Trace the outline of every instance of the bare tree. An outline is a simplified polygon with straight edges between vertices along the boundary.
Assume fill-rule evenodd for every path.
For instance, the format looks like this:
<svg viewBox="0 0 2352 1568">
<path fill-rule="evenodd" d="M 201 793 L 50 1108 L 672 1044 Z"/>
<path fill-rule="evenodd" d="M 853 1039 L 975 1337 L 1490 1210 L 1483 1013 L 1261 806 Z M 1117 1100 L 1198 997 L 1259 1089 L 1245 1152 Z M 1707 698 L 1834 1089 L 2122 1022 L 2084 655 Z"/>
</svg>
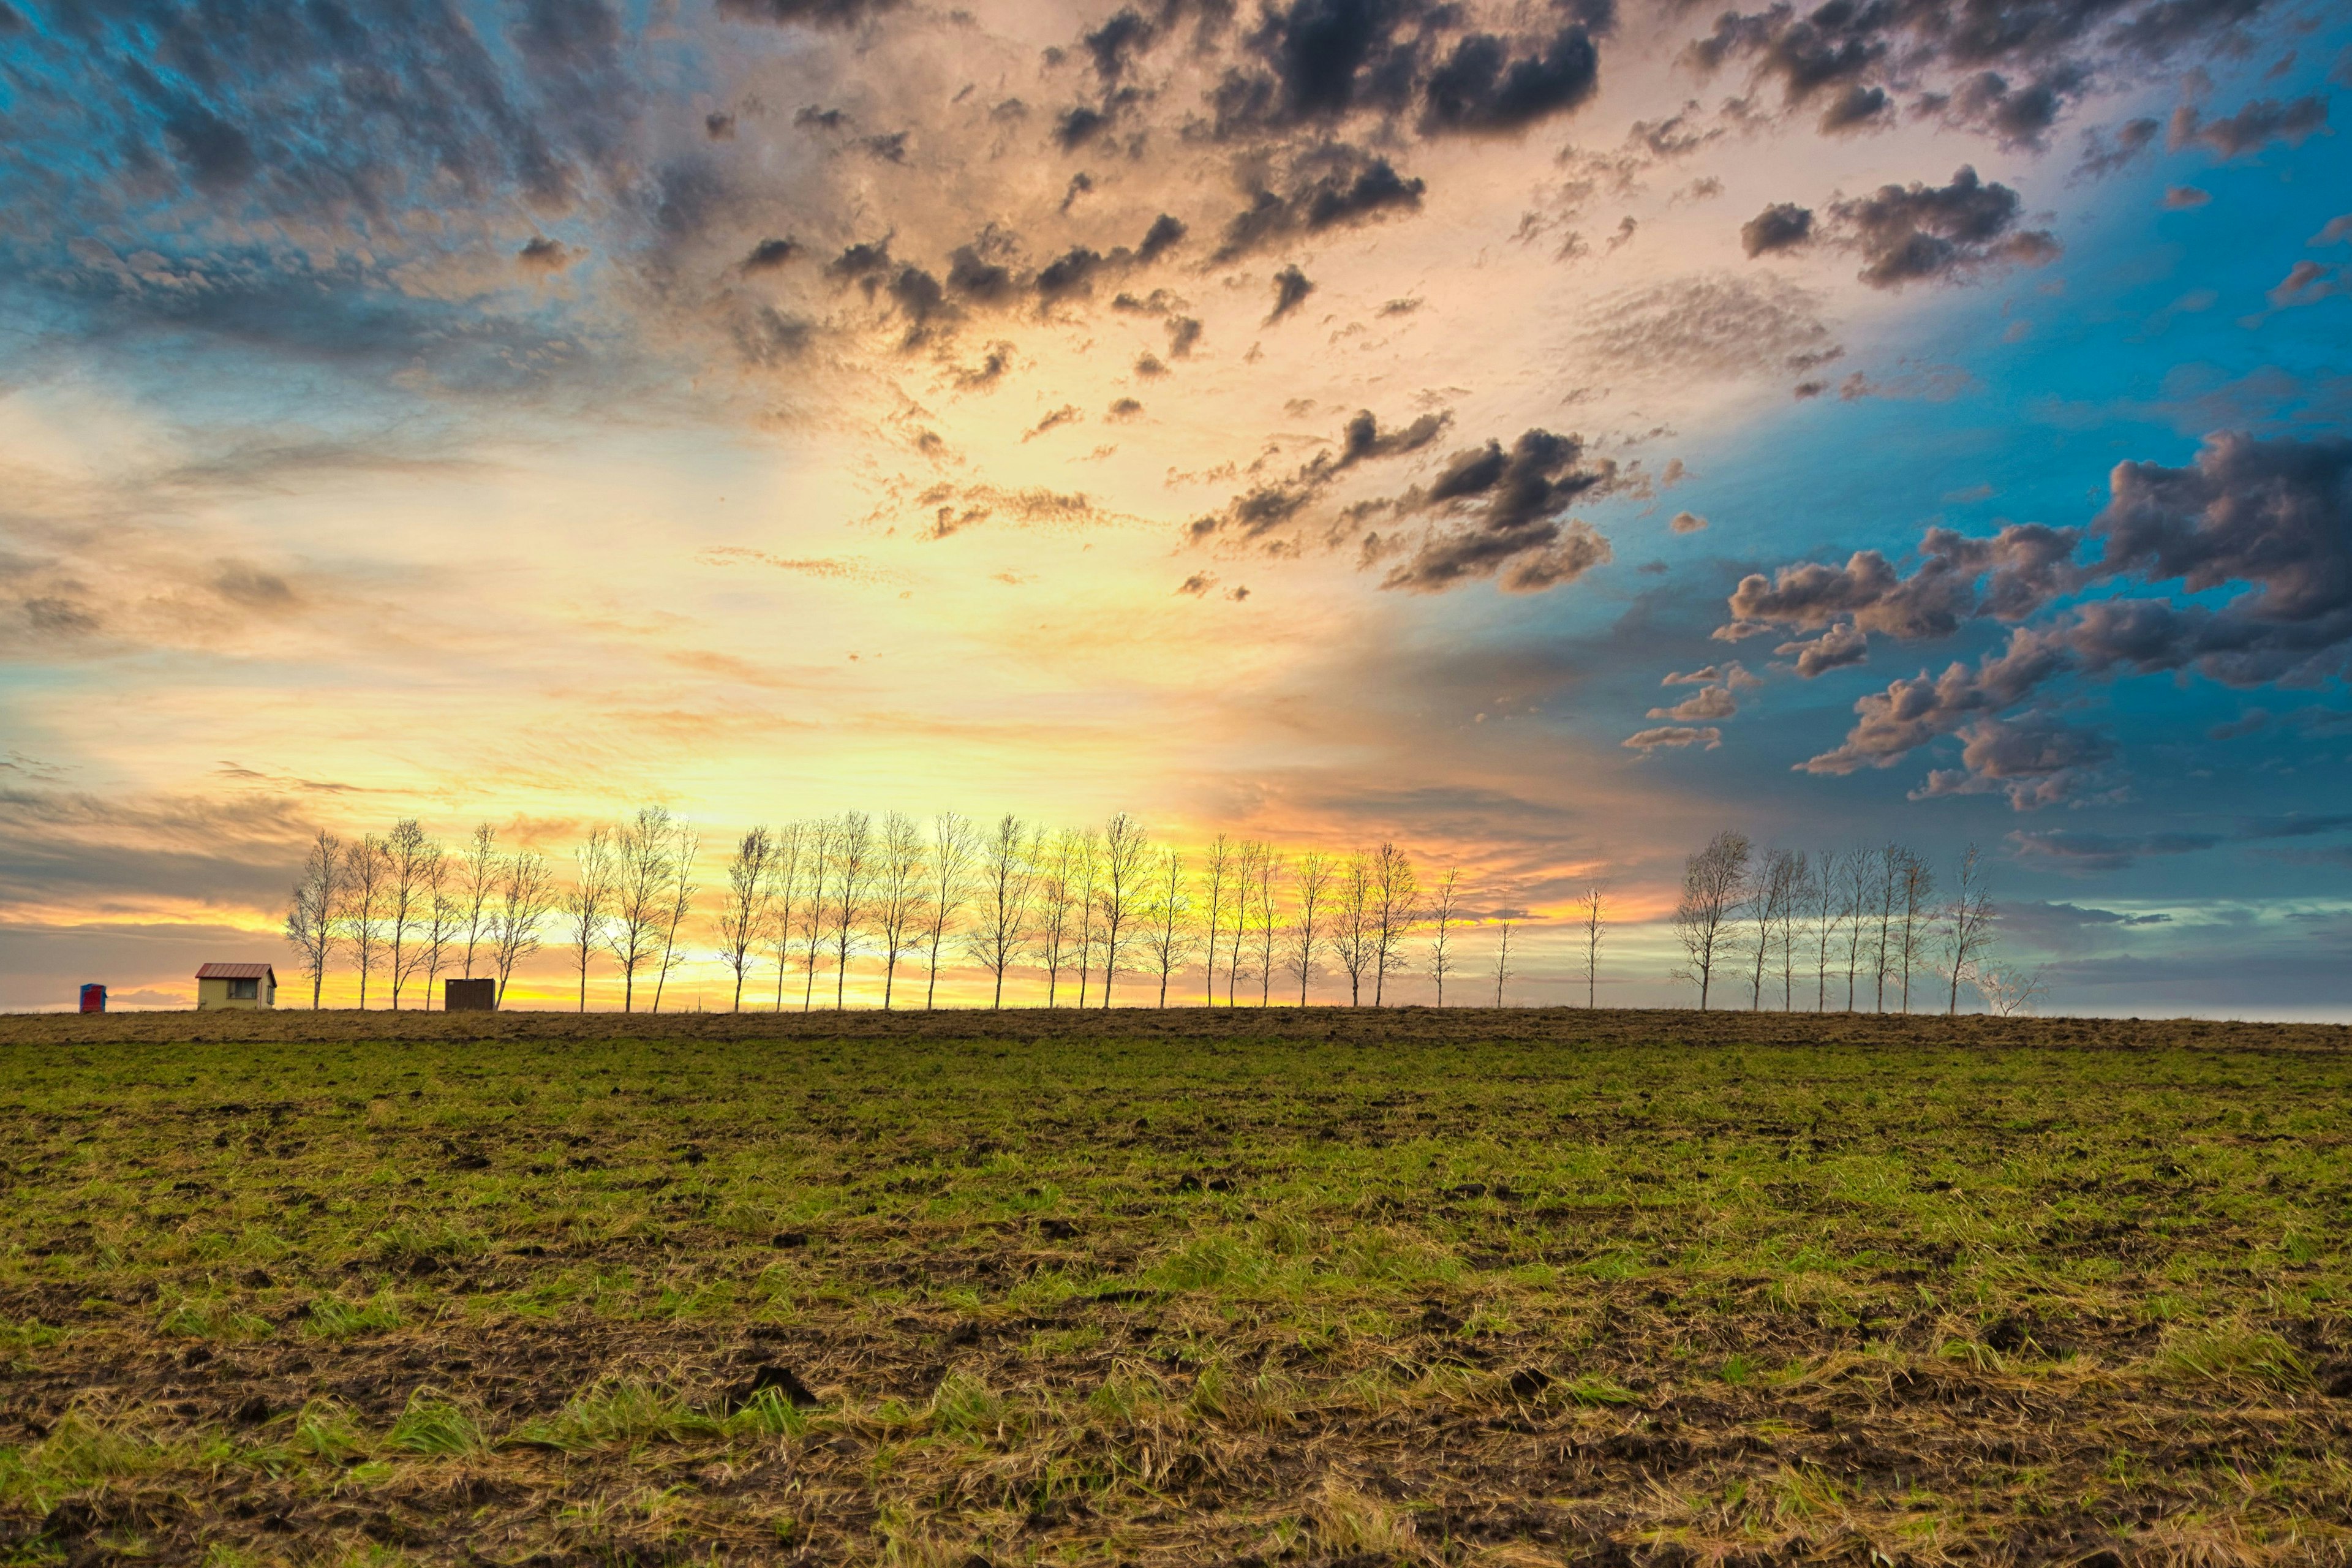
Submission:
<svg viewBox="0 0 2352 1568">
<path fill-rule="evenodd" d="M 2032 1014 L 2039 1000 L 2047 994 L 2046 969 L 2023 970 L 2013 968 L 2004 971 L 1980 970 L 1971 981 L 1983 997 L 1990 1014 L 2003 1017 Z"/>
<path fill-rule="evenodd" d="M 1382 1005 L 1385 976 L 1403 969 L 1408 962 L 1405 940 L 1418 918 L 1417 877 L 1407 854 L 1393 843 L 1384 841 L 1375 853 L 1373 898 L 1375 1007 Z"/>
<path fill-rule="evenodd" d="M 1428 946 L 1427 971 L 1434 984 L 1437 1006 L 1444 1007 L 1445 981 L 1455 967 L 1451 949 L 1451 928 L 1458 915 L 1460 871 L 1458 866 L 1450 866 L 1437 881 L 1425 912 L 1425 922 L 1432 931 Z"/>
<path fill-rule="evenodd" d="M 976 921 L 964 939 L 968 953 L 992 975 L 992 1008 L 1001 1008 L 1005 973 L 1022 951 L 1042 847 L 1035 838 L 1024 839 L 1024 823 L 1009 812 L 1001 818 L 980 852 L 980 889 Z"/>
<path fill-rule="evenodd" d="M 1257 942 L 1257 970 L 1261 984 L 1261 1007 L 1270 1005 L 1271 977 L 1275 968 L 1278 925 L 1277 879 L 1286 859 L 1268 845 L 1258 860 L 1251 888 L 1254 929 Z"/>
<path fill-rule="evenodd" d="M 1515 922 L 1507 918 L 1499 921 L 1496 956 L 1493 973 L 1496 988 L 1495 1006 L 1499 1009 L 1503 1006 L 1507 984 L 1515 973 L 1510 959 L 1511 940 Z"/>
<path fill-rule="evenodd" d="M 1360 1006 L 1360 984 L 1375 952 L 1372 919 L 1374 879 L 1370 858 L 1361 849 L 1350 853 L 1339 870 L 1331 943 L 1336 960 L 1349 978 L 1351 1006 Z"/>
<path fill-rule="evenodd" d="M 1731 830 L 1717 834 L 1707 847 L 1686 858 L 1684 889 L 1674 915 L 1675 932 L 1685 954 L 1685 964 L 1674 972 L 1672 977 L 1695 982 L 1699 987 L 1700 1010 L 1707 1009 L 1713 973 L 1721 958 L 1746 893 L 1751 847 L 1746 836 Z"/>
<path fill-rule="evenodd" d="M 772 917 L 773 839 L 765 826 L 755 826 L 742 835 L 726 869 L 726 889 L 716 923 L 721 957 L 734 973 L 732 1011 L 741 1012 L 742 994 L 756 947 L 769 931 Z"/>
<path fill-rule="evenodd" d="M 499 880 L 498 901 L 490 931 L 499 1005 L 503 1006 L 509 983 L 517 965 L 535 954 L 541 946 L 540 927 L 556 903 L 552 878 L 544 856 L 536 851 L 522 851 L 509 859 Z M 582 1006 L 584 1011 L 584 966 Z"/>
<path fill-rule="evenodd" d="M 1079 830 L 1075 838 L 1076 856 L 1073 888 L 1076 897 L 1076 927 L 1075 933 L 1075 953 L 1078 970 L 1079 987 L 1078 1006 L 1083 1011 L 1087 1005 L 1089 977 L 1099 938 L 1097 901 L 1101 873 L 1101 845 L 1099 830 L 1088 827 Z"/>
<path fill-rule="evenodd" d="M 437 852 L 426 868 L 425 882 L 427 913 L 420 943 L 425 979 L 425 1008 L 431 1010 L 440 970 L 447 966 L 448 954 L 464 911 L 449 895 L 449 884 L 453 870 L 449 856 Z"/>
<path fill-rule="evenodd" d="M 762 887 L 769 915 L 761 935 L 777 966 L 773 1010 L 781 1014 L 793 943 L 799 929 L 796 923 L 808 892 L 809 869 L 817 830 L 794 821 L 771 834 L 765 882 Z"/>
<path fill-rule="evenodd" d="M 477 826 L 469 839 L 461 868 L 466 930 L 463 978 L 471 979 L 477 945 L 488 930 L 504 868 L 496 852 L 497 829 L 487 821 Z"/>
<path fill-rule="evenodd" d="M 1943 920 L 1945 967 L 1950 980 L 1947 1016 L 1956 1016 L 1959 985 L 1975 974 L 1990 942 L 1997 913 L 1990 893 L 1987 870 L 1977 845 L 1965 846 L 1958 866 L 1955 890 Z"/>
<path fill-rule="evenodd" d="M 1861 954 L 1867 950 L 1867 921 L 1872 890 L 1876 884 L 1875 864 L 1879 850 L 1859 847 L 1844 854 L 1839 896 L 1842 917 L 1847 928 L 1845 961 L 1847 986 L 1846 1013 L 1856 1011 Z"/>
<path fill-rule="evenodd" d="M 834 832 L 834 875 L 835 897 L 832 912 L 836 979 L 836 1011 L 845 1009 L 845 969 L 868 914 L 875 871 L 871 821 L 865 813 L 845 813 Z"/>
<path fill-rule="evenodd" d="M 1160 983 L 1158 1006 L 1166 1008 L 1171 977 L 1190 957 L 1194 939 L 1190 919 L 1190 901 L 1182 858 L 1174 847 L 1165 849 L 1154 875 L 1148 911 L 1150 929 L 1146 937 L 1147 948 L 1157 969 Z"/>
<path fill-rule="evenodd" d="M 1815 937 L 1817 985 L 1816 1012 L 1826 1012 L 1826 984 L 1830 970 L 1832 942 L 1844 909 L 1839 891 L 1844 872 L 1844 859 L 1836 850 L 1822 850 L 1810 858 L 1806 887 L 1807 912 Z"/>
<path fill-rule="evenodd" d="M 624 1012 L 633 1011 L 634 983 L 639 970 L 654 959 L 667 923 L 673 871 L 675 825 L 667 808 L 656 805 L 641 807 L 613 837 L 614 876 L 611 919 L 606 931 L 608 945 L 621 970 L 624 982 Z"/>
<path fill-rule="evenodd" d="M 1120 967 L 1125 943 L 1133 940 L 1133 925 L 1144 888 L 1148 839 L 1145 828 L 1122 811 L 1110 817 L 1104 833 L 1102 886 L 1100 896 L 1103 967 L 1103 1009 L 1110 1008 L 1115 980 Z"/>
<path fill-rule="evenodd" d="M 1295 917 L 1288 931 L 1287 968 L 1299 983 L 1299 1006 L 1307 1006 L 1309 984 L 1318 970 L 1318 960 L 1328 936 L 1324 929 L 1334 869 L 1329 857 L 1319 850 L 1304 853 L 1294 865 L 1292 878 Z"/>
<path fill-rule="evenodd" d="M 1931 865 L 1923 858 L 1908 851 L 1905 852 L 1900 888 L 1901 913 L 1897 949 L 1900 962 L 1903 1013 L 1908 1015 L 1913 970 L 1923 965 L 1935 919 L 1933 907 L 1934 872 Z"/>
<path fill-rule="evenodd" d="M 424 881 L 427 862 L 442 851 L 425 833 L 415 818 L 398 821 L 384 842 L 386 859 L 384 906 L 388 942 L 388 971 L 392 1010 L 398 1011 L 404 989 L 417 965 L 417 956 L 410 939 L 425 912 Z"/>
<path fill-rule="evenodd" d="M 1227 1007 L 1236 1006 L 1238 991 L 1245 972 L 1244 952 L 1251 900 L 1250 890 L 1267 855 L 1267 846 L 1257 840 L 1242 840 L 1234 847 L 1227 902 L 1233 913 L 1227 942 Z"/>
<path fill-rule="evenodd" d="M 1036 955 L 1048 979 L 1047 1007 L 1056 1005 L 1060 973 L 1071 963 L 1073 944 L 1076 937 L 1076 910 L 1081 883 L 1080 862 L 1087 853 L 1083 836 L 1074 829 L 1063 828 L 1055 835 L 1050 852 L 1044 858 L 1037 889 L 1037 921 L 1034 934 Z"/>
<path fill-rule="evenodd" d="M 810 826 L 803 853 L 808 868 L 808 893 L 802 909 L 800 932 L 803 945 L 803 963 L 804 973 L 803 1014 L 811 1010 L 814 983 L 821 961 L 824 938 L 830 930 L 828 893 L 837 881 L 838 826 L 828 818 Z"/>
<path fill-rule="evenodd" d="M 384 962 L 383 923 L 389 870 L 389 856 L 383 842 L 371 834 L 347 845 L 344 853 L 343 896 L 341 924 L 360 978 L 358 1005 L 364 1010 L 370 976 Z"/>
<path fill-rule="evenodd" d="M 584 1014 L 586 980 L 594 953 L 605 942 L 605 926 L 614 894 L 615 859 L 612 832 L 599 826 L 574 852 L 574 873 L 572 884 L 563 893 L 561 902 L 575 956 L 578 982 L 578 1010 Z"/>
<path fill-rule="evenodd" d="M 310 847 L 301 871 L 293 886 L 285 924 L 285 938 L 296 949 L 302 971 L 312 982 L 313 1010 L 320 1008 L 324 977 L 342 937 L 341 911 L 345 861 L 340 839 L 321 827 Z"/>
<path fill-rule="evenodd" d="M 950 811 L 938 814 L 934 822 L 928 938 L 928 960 L 925 1006 L 928 1011 L 934 1006 L 940 955 L 946 935 L 971 893 L 971 872 L 978 844 L 969 819 Z"/>
<path fill-rule="evenodd" d="M 1588 882 L 1580 896 L 1578 907 L 1582 926 L 1586 949 L 1588 992 L 1588 1010 L 1596 1007 L 1598 954 L 1606 932 L 1609 909 L 1607 884 L 1595 879 Z"/>
<path fill-rule="evenodd" d="M 917 950 L 923 927 L 928 873 L 921 834 L 911 818 L 894 810 L 885 816 L 876 878 L 876 916 L 885 965 L 884 1011 L 892 1006 L 896 965 L 903 954 Z"/>
<path fill-rule="evenodd" d="M 1235 847 L 1225 834 L 1219 834 L 1207 850 L 1204 873 L 1205 900 L 1204 926 L 1207 941 L 1205 969 L 1205 1005 L 1213 1007 L 1222 919 L 1233 882 L 1236 858 Z"/>
<path fill-rule="evenodd" d="M 1802 874 L 1802 858 L 1783 848 L 1768 852 L 1747 906 L 1754 958 L 1751 981 L 1751 1010 L 1760 1010 L 1765 981 L 1776 955 L 1785 956 L 1784 938 L 1794 910 Z M 1789 970 L 1782 964 L 1785 1003 Z"/>
<path fill-rule="evenodd" d="M 666 986 L 667 977 L 686 957 L 677 946 L 677 934 L 689 914 L 699 886 L 694 880 L 699 851 L 698 832 L 682 821 L 675 826 L 666 896 L 667 916 L 657 968 L 652 1010 L 658 1014 Z"/>
<path fill-rule="evenodd" d="M 1876 854 L 1874 866 L 1876 881 L 1874 895 L 1876 921 L 1875 963 L 1875 1011 L 1884 1014 L 1886 983 L 1896 957 L 1895 945 L 1896 914 L 1900 902 L 1900 890 L 1907 853 L 1900 846 L 1887 845 Z"/>
</svg>

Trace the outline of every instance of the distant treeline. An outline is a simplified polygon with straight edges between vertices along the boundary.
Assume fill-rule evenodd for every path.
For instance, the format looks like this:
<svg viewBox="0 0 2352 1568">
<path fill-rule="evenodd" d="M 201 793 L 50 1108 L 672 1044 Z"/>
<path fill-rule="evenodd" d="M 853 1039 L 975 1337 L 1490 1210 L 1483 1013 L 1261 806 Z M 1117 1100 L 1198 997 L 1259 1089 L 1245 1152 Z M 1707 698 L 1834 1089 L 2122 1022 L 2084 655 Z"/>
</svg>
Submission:
<svg viewBox="0 0 2352 1568">
<path fill-rule="evenodd" d="M 697 830 L 654 805 L 586 836 L 561 878 L 539 850 L 503 851 L 488 823 L 453 852 L 410 820 L 348 842 L 321 830 L 292 891 L 285 927 L 318 1004 L 331 971 L 352 971 L 362 1008 L 373 992 L 396 1009 L 421 980 L 426 1003 L 442 973 L 495 978 L 501 1001 L 516 967 L 549 946 L 569 954 L 581 1010 L 598 971 L 619 982 L 623 1010 L 660 1009 L 669 976 L 684 963 L 714 958 L 732 974 L 731 1006 L 847 1006 L 854 967 L 887 1008 L 913 1000 L 900 976 L 934 1007 L 943 971 L 983 973 L 992 1007 L 1004 1005 L 1008 980 L 1032 975 L 1044 1006 L 1201 1001 L 1209 1005 L 1309 1004 L 1318 984 L 1343 987 L 1348 1005 L 1384 1005 L 1393 976 L 1417 973 L 1445 1005 L 1448 984 L 1500 1006 L 1512 979 L 1514 919 L 1467 913 L 1458 868 L 1424 882 L 1410 854 L 1391 841 L 1348 853 L 1285 853 L 1265 841 L 1221 836 L 1196 852 L 1157 844 L 1124 812 L 1099 826 L 1051 828 L 1008 814 L 983 828 L 950 811 L 929 819 L 857 812 L 746 831 L 730 846 L 720 882 L 706 889 Z M 1815 852 L 1756 848 L 1743 834 L 1726 831 L 1689 859 L 1673 922 L 1701 1009 L 1717 1005 L 1727 984 L 1746 1006 L 1794 1008 L 1811 977 L 1813 1006 L 1911 1010 L 1915 976 L 1935 974 L 1948 1012 L 1969 985 L 1997 1013 L 2021 1010 L 2041 992 L 2040 977 L 1994 970 L 1988 962 L 1994 916 L 1979 851 L 1965 851 L 1945 899 L 1927 860 L 1901 846 Z M 1580 946 L 1587 1005 L 1594 1003 L 1612 906 L 1605 884 L 1589 883 L 1566 923 Z M 1463 932 L 1491 928 L 1471 978 Z"/>
<path fill-rule="evenodd" d="M 1813 852 L 1757 848 L 1743 833 L 1726 831 L 1688 859 L 1673 924 L 1685 958 L 1673 977 L 1696 984 L 1703 1010 L 1718 984 L 1728 980 L 1751 1009 L 1769 1005 L 1776 987 L 1782 1010 L 1792 1009 L 1808 975 L 1815 982 L 1814 1010 L 1827 1010 L 1841 979 L 1846 1012 L 1865 1002 L 1872 1010 L 1911 1012 L 1914 974 L 1931 974 L 1939 981 L 1948 1014 L 1957 1012 L 1963 985 L 1978 990 L 1990 1012 L 2008 1014 L 2028 1009 L 2044 989 L 2040 973 L 1996 969 L 1990 961 L 1997 911 L 1989 893 L 1984 858 L 1973 845 L 1962 851 L 1948 896 L 1937 898 L 1935 870 L 1927 859 L 1901 845 Z"/>
<path fill-rule="evenodd" d="M 992 1006 L 1003 1005 L 1008 976 L 1034 973 L 1045 1005 L 1111 1006 L 1116 990 L 1160 1006 L 1187 1000 L 1196 962 L 1205 1005 L 1308 1003 L 1318 982 L 1344 978 L 1348 1004 L 1383 1005 L 1390 978 L 1412 970 L 1433 981 L 1443 1005 L 1448 983 L 1465 975 L 1460 871 L 1449 868 L 1426 889 L 1410 855 L 1392 842 L 1349 853 L 1286 853 L 1263 841 L 1221 836 L 1197 853 L 1153 844 L 1141 824 L 1121 812 L 1098 827 L 1050 828 L 1008 814 L 982 829 L 951 811 L 929 820 L 858 813 L 746 831 L 732 844 L 720 885 L 704 889 L 698 833 L 662 807 L 647 807 L 581 842 L 562 879 L 536 849 L 505 853 L 487 823 L 454 853 L 410 820 L 347 843 L 321 830 L 292 891 L 285 928 L 319 1005 L 327 974 L 341 966 L 355 973 L 362 1008 L 373 988 L 394 1007 L 419 979 L 427 998 L 441 973 L 494 977 L 501 998 L 516 967 L 550 944 L 570 952 L 582 1010 L 598 966 L 619 980 L 625 1011 L 643 999 L 658 1011 L 668 975 L 698 956 L 716 957 L 733 974 L 732 1005 L 816 1006 L 829 979 L 834 1006 L 846 1006 L 852 965 L 863 964 L 891 1008 L 902 968 L 932 1007 L 942 970 L 974 967 L 987 975 Z M 1512 975 L 1510 918 L 1480 962 L 1479 994 L 1500 1005 Z M 1605 925 L 1605 892 L 1596 885 L 1584 900 L 1589 1001 Z"/>
</svg>

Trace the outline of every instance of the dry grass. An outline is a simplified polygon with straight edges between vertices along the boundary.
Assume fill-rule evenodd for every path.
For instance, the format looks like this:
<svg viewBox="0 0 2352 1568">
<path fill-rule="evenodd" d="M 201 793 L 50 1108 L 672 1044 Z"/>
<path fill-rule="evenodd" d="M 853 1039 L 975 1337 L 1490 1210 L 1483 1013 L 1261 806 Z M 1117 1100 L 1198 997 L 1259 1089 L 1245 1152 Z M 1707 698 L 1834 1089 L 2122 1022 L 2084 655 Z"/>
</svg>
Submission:
<svg viewBox="0 0 2352 1568">
<path fill-rule="evenodd" d="M 0 1020 L 0 1562 L 280 1561 L 1047 1563 L 2297 1564 L 2352 1560 L 2352 1331 L 2345 1314 L 2352 1032 L 2332 1027 L 1316 1009 L 1294 1012 L 654 1019 L 301 1015 Z"/>
</svg>

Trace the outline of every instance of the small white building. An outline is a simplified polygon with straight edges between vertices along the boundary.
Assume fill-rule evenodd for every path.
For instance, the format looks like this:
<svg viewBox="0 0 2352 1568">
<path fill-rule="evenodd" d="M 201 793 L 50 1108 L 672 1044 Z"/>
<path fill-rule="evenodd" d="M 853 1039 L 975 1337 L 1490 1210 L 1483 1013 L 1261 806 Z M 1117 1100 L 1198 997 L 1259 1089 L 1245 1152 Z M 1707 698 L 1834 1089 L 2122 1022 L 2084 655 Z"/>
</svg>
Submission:
<svg viewBox="0 0 2352 1568">
<path fill-rule="evenodd" d="M 206 963 L 200 967 L 195 975 L 198 984 L 197 1010 L 212 1010 L 274 1008 L 276 984 L 273 967 L 266 963 Z"/>
</svg>

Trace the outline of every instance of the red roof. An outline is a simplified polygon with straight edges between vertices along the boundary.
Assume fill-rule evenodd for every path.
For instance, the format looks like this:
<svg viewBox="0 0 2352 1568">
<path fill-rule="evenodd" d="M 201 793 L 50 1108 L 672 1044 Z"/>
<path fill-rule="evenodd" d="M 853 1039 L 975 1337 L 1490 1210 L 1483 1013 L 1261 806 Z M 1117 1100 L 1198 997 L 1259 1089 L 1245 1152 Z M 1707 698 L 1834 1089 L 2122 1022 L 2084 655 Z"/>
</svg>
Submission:
<svg viewBox="0 0 2352 1568">
<path fill-rule="evenodd" d="M 198 979 L 268 979 L 275 985 L 274 970 L 270 964 L 264 963 L 207 963 L 201 966 L 194 976 Z"/>
</svg>

